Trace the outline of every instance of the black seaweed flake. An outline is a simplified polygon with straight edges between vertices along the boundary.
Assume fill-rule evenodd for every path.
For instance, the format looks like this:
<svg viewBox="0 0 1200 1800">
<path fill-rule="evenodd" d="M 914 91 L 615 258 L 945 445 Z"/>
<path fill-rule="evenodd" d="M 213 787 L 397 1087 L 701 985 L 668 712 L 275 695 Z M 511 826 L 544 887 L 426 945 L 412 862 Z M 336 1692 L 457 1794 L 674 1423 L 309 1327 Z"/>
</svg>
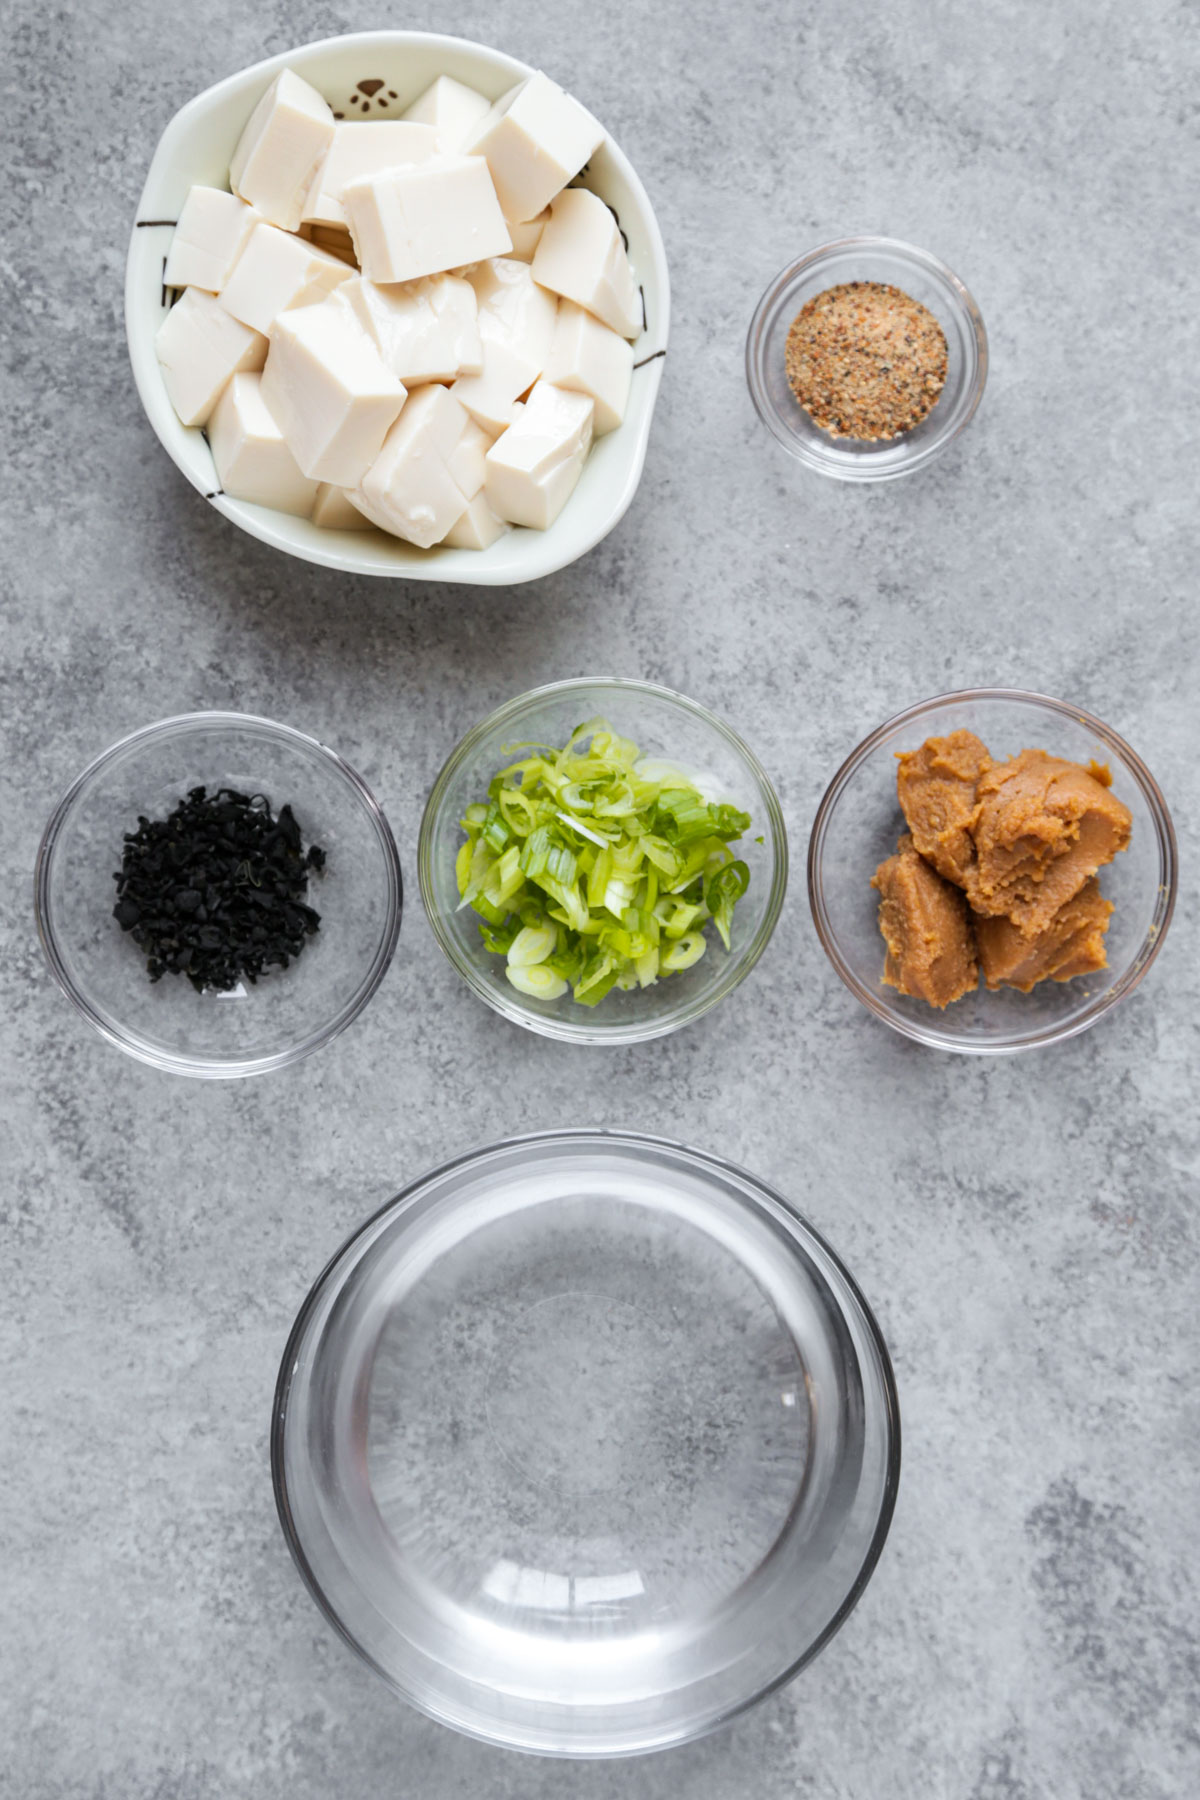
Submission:
<svg viewBox="0 0 1200 1800">
<path fill-rule="evenodd" d="M 306 902 L 309 874 L 325 869 L 325 852 L 315 844 L 306 850 L 290 805 L 284 805 L 276 817 L 266 796 L 222 788 L 210 796 L 202 785 L 191 790 L 166 819 L 154 821 L 139 815 L 137 831 L 125 834 L 122 869 L 114 873 L 118 897 L 112 916 L 145 952 L 150 980 L 157 981 L 166 973 L 185 974 L 197 991 L 230 991 L 243 978 L 253 983 L 272 968 L 287 968 L 319 927 L 320 915 Z"/>
</svg>

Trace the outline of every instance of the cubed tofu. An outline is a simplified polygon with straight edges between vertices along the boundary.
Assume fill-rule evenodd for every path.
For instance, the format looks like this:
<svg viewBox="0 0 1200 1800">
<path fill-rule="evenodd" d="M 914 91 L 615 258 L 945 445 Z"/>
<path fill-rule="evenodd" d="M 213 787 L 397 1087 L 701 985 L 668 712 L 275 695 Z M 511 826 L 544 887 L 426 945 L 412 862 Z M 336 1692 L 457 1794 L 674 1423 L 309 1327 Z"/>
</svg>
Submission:
<svg viewBox="0 0 1200 1800">
<path fill-rule="evenodd" d="M 475 493 L 464 491 L 463 482 L 474 478 L 469 458 L 462 455 L 463 440 L 470 424 L 469 416 L 444 386 L 432 385 L 413 390 L 403 413 L 389 433 L 381 451 L 353 494 L 354 504 L 383 529 L 420 547 L 429 547 L 441 540 L 463 513 Z"/>
<path fill-rule="evenodd" d="M 474 498 L 464 512 L 441 541 L 447 546 L 481 551 L 487 549 L 510 529 L 508 524 L 497 517 L 488 504 L 485 493 L 481 491 Z"/>
<path fill-rule="evenodd" d="M 477 265 L 469 277 L 479 303 L 479 325 L 483 363 L 479 373 L 456 381 L 453 391 L 481 426 L 496 434 L 510 422 L 513 402 L 537 380 L 546 366 L 554 339 L 558 303 L 555 297 L 533 281 L 529 265 L 507 258 L 494 258 Z"/>
<path fill-rule="evenodd" d="M 335 123 L 330 106 L 311 85 L 286 68 L 273 82 L 252 113 L 235 150 L 230 167 L 230 187 L 272 223 L 291 232 L 299 226 L 309 185 L 332 141 Z"/>
<path fill-rule="evenodd" d="M 620 335 L 632 339 L 641 331 L 643 322 L 640 299 L 616 220 L 603 201 L 585 189 L 570 189 L 558 195 L 551 205 L 551 217 L 544 229 L 531 265 L 534 279 L 549 290 L 582 306 Z"/>
<path fill-rule="evenodd" d="M 367 278 L 382 283 L 405 282 L 506 253 L 511 242 L 485 161 L 479 156 L 444 156 L 407 168 L 395 169 L 348 184 L 342 195 L 362 272 Z"/>
<path fill-rule="evenodd" d="M 346 490 L 331 483 L 320 483 L 317 488 L 310 515 L 313 523 L 323 529 L 338 530 L 370 530 L 370 521 L 355 507 Z"/>
<path fill-rule="evenodd" d="M 554 339 L 557 313 L 557 298 L 534 281 L 529 264 L 507 257 L 489 259 L 477 265 L 468 277 L 475 294 L 479 310 L 479 328 L 482 336 L 499 340 L 526 358 L 536 374 L 542 373 Z"/>
<path fill-rule="evenodd" d="M 634 358 L 631 344 L 583 308 L 568 299 L 559 303 L 554 340 L 544 373 L 546 380 L 560 388 L 589 395 L 595 404 L 594 429 L 597 437 L 614 429 L 623 421 L 629 396 Z"/>
<path fill-rule="evenodd" d="M 447 460 L 447 465 L 456 483 L 465 495 L 476 496 L 483 487 L 486 475 L 486 456 L 495 436 L 486 431 L 473 419 L 469 417 L 457 445 Z"/>
<path fill-rule="evenodd" d="M 551 216 L 548 205 L 532 219 L 524 222 L 506 220 L 512 242 L 511 257 L 522 262 L 531 262 L 545 226 Z"/>
<path fill-rule="evenodd" d="M 263 222 L 253 230 L 219 297 L 220 305 L 236 319 L 266 334 L 277 317 L 284 312 L 320 301 L 355 273 L 347 264 L 316 245 Z"/>
<path fill-rule="evenodd" d="M 444 153 L 458 153 L 473 130 L 490 109 L 490 103 L 482 94 L 450 77 L 443 76 L 436 79 L 404 113 L 404 120 L 430 126 L 437 131 Z"/>
<path fill-rule="evenodd" d="M 261 370 L 268 352 L 268 338 L 233 319 L 214 296 L 196 287 L 188 287 L 161 325 L 156 336 L 156 352 L 170 401 L 185 426 L 204 426 L 228 382 L 235 373 Z"/>
<path fill-rule="evenodd" d="M 395 120 L 336 123 L 332 141 L 312 181 L 302 211 L 304 222 L 346 226 L 347 220 L 342 201 L 343 189 L 351 182 L 392 168 L 423 163 L 438 153 L 441 146 L 438 133 L 432 126 Z"/>
<path fill-rule="evenodd" d="M 486 157 L 505 217 L 520 222 L 533 219 L 579 171 L 604 141 L 605 132 L 589 112 L 540 71 L 502 95 L 465 142 L 464 149 Z"/>
<path fill-rule="evenodd" d="M 262 215 L 234 194 L 202 185 L 192 186 L 181 210 L 168 253 L 164 281 L 168 287 L 194 286 L 218 294 Z"/>
<path fill-rule="evenodd" d="M 386 365 L 406 386 L 453 379 L 463 370 L 477 372 L 483 364 L 474 289 L 465 280 L 439 274 L 410 283 L 381 285 L 363 279 L 347 284 L 342 293 L 375 342 Z"/>
<path fill-rule="evenodd" d="M 238 373 L 229 381 L 209 420 L 208 435 L 220 485 L 228 496 L 306 518 L 310 514 L 317 492 L 317 483 L 303 476 L 261 394 L 262 376 L 258 373 Z"/>
<path fill-rule="evenodd" d="M 485 494 L 490 507 L 500 518 L 536 529 L 546 529 L 554 522 L 577 484 L 593 435 L 593 401 L 586 395 L 562 390 L 543 380 L 537 383 L 512 425 L 499 437 L 486 456 Z"/>
<path fill-rule="evenodd" d="M 479 374 L 462 377 L 454 382 L 450 391 L 469 412 L 479 425 L 492 434 L 502 432 L 512 420 L 514 403 L 537 379 L 537 373 L 526 358 L 496 338 L 481 336 L 482 366 Z"/>
<path fill-rule="evenodd" d="M 336 292 L 324 301 L 281 314 L 273 326 L 261 391 L 304 475 L 348 488 L 355 486 L 379 454 L 383 441 L 405 403 L 406 390 L 384 365 L 376 347 Z"/>
</svg>

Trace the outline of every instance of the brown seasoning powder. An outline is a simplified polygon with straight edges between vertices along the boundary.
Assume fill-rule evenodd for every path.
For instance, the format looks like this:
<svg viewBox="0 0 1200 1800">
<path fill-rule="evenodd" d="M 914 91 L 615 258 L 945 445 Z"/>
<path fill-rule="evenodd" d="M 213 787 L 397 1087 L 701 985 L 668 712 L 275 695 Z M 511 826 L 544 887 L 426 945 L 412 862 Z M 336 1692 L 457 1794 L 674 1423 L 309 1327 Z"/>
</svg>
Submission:
<svg viewBox="0 0 1200 1800">
<path fill-rule="evenodd" d="M 927 415 L 941 394 L 947 374 L 947 344 L 941 324 L 924 306 L 894 286 L 870 282 L 850 282 L 826 290 L 807 302 L 790 325 L 786 348 L 786 374 L 797 400 L 817 425 L 832 435 L 870 441 L 889 439 L 909 431 Z"/>
</svg>

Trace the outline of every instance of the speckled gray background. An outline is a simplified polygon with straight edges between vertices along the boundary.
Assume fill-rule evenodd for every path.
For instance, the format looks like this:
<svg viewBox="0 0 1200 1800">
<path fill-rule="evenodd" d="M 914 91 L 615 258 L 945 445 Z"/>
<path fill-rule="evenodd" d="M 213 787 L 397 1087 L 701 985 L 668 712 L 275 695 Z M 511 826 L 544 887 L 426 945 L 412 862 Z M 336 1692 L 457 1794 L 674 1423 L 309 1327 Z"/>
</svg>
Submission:
<svg viewBox="0 0 1200 1800">
<path fill-rule="evenodd" d="M 1196 1039 L 1197 592 L 1196 14 L 1176 0 L 979 4 L 514 0 L 417 12 L 298 1 L 33 5 L 20 0 L 5 80 L 4 471 L 2 1074 L 0 1793 L 57 1800 L 549 1800 L 792 1800 L 1160 1800 L 1199 1792 Z M 711 1742 L 635 1764 L 576 1767 L 509 1756 L 459 1739 L 401 1707 L 329 1634 L 295 1576 L 274 1519 L 266 1444 L 271 1383 L 290 1321 L 310 1279 L 350 1227 L 431 1162 L 507 1130 L 585 1120 L 656 1129 L 728 1152 L 788 1191 L 845 1255 L 876 1306 L 895 1355 L 905 1418 L 905 1472 L 892 1537 L 874 1582 L 841 1636 L 799 1682 Z M 593 106 L 634 159 L 657 206 L 673 268 L 675 330 L 645 477 L 631 513 L 596 553 L 545 583 L 508 592 L 369 584 L 292 563 L 240 535 L 186 485 L 143 422 L 125 358 L 121 290 L 127 231 L 153 143 L 176 106 L 215 79 L 294 42 L 376 24 L 429 25 L 498 43 L 549 70 Z M 612 1055 L 551 1047 L 488 1014 L 437 957 L 412 884 L 397 961 L 367 1015 L 330 1051 L 283 1075 L 241 1085 L 187 1085 L 134 1065 L 90 1035 L 46 976 L 32 929 L 28 873 L 48 808 L 82 764 L 123 732 L 170 712 L 211 705 L 266 712 L 322 735 L 359 766 L 389 809 L 410 878 L 421 801 L 450 743 L 489 707 L 534 682 L 601 668 L 665 680 L 728 714 L 779 781 L 799 872 L 770 954 L 724 1007 L 670 1041 Z M 907 702 L 972 681 L 1037 685 L 1088 705 L 1129 737 L 1162 781 L 1181 831 L 1185 890 L 1162 958 L 1120 1015 L 1056 1052 L 989 1065 L 923 1054 L 865 1016 L 823 962 L 803 895 L 803 847 L 822 784 L 862 732 Z M 743 333 L 758 292 L 793 253 L 848 230 L 883 230 L 937 250 L 974 288 L 990 328 L 994 364 L 984 405 L 962 444 L 929 474 L 873 492 L 826 484 L 791 464 L 756 423 L 742 380 Z"/>
</svg>

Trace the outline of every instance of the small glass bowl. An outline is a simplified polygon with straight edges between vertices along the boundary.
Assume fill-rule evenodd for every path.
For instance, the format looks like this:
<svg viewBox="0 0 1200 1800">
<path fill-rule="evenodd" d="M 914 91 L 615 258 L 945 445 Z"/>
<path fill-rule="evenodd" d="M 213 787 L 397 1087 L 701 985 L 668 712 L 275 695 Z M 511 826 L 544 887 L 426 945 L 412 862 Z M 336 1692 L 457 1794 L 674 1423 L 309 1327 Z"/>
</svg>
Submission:
<svg viewBox="0 0 1200 1800">
<path fill-rule="evenodd" d="M 396 846 L 384 815 L 360 776 L 332 751 L 295 729 L 252 716 L 215 712 L 180 716 L 145 727 L 111 747 L 77 778 L 55 810 L 40 844 L 35 879 L 35 909 L 42 946 L 55 980 L 87 1020 L 112 1044 L 158 1069 L 199 1078 L 232 1078 L 282 1068 L 328 1043 L 358 1015 L 379 986 L 397 944 L 402 908 L 402 879 Z M 143 953 L 112 917 L 125 832 L 136 829 L 138 816 L 165 817 L 191 788 L 201 785 L 266 794 L 275 809 L 290 802 L 306 844 L 320 845 L 328 856 L 325 872 L 310 879 L 309 900 L 322 915 L 319 929 L 293 964 L 225 994 L 197 993 L 183 975 L 148 980 Z"/>
<path fill-rule="evenodd" d="M 820 474 L 857 482 L 887 480 L 911 473 L 937 456 L 961 433 L 977 409 L 986 381 L 988 362 L 987 336 L 979 309 L 965 285 L 935 256 L 897 240 L 861 235 L 839 240 L 807 253 L 784 269 L 764 293 L 751 322 L 746 349 L 746 374 L 751 396 L 762 420 L 787 451 Z M 806 303 L 826 289 L 854 281 L 895 285 L 926 307 L 939 321 L 947 339 L 948 367 L 945 385 L 937 402 L 917 427 L 895 438 L 876 442 L 834 437 L 817 425 L 796 399 L 786 375 L 786 341 L 792 321 Z"/>
<path fill-rule="evenodd" d="M 663 687 L 628 679 L 596 677 L 570 680 L 535 689 L 508 702 L 476 726 L 454 750 L 434 784 L 420 826 L 417 870 L 423 902 L 439 947 L 475 993 L 502 1016 L 543 1035 L 583 1043 L 629 1044 L 665 1035 L 694 1020 L 730 993 L 756 964 L 776 926 L 787 886 L 787 844 L 782 812 L 772 784 L 752 752 L 730 727 L 699 704 Z M 568 994 L 553 1002 L 521 995 L 506 979 L 504 958 L 485 950 L 472 909 L 460 911 L 454 861 L 464 838 L 460 823 L 467 806 L 485 797 L 489 781 L 514 757 L 513 746 L 534 742 L 561 747 L 580 724 L 598 715 L 638 745 L 644 755 L 668 758 L 697 773 L 704 772 L 752 818 L 750 832 L 733 847 L 750 868 L 750 886 L 735 908 L 729 953 L 711 931 L 709 950 L 692 968 L 659 980 L 651 987 L 624 992 L 614 989 L 593 1009 L 579 1004 Z"/>
<path fill-rule="evenodd" d="M 1087 1029 L 1135 989 L 1161 947 L 1175 904 L 1178 848 L 1164 797 L 1142 760 L 1119 735 L 1082 709 L 1035 693 L 1001 688 L 954 692 L 913 706 L 883 724 L 859 745 L 833 778 L 818 808 L 809 843 L 808 880 L 811 909 L 820 941 L 841 979 L 872 1013 L 906 1036 L 937 1049 L 979 1054 L 1006 1054 L 1060 1042 Z M 895 755 L 960 728 L 975 732 L 998 761 L 1032 747 L 1087 765 L 1092 759 L 1111 768 L 1113 792 L 1134 815 L 1130 846 L 1099 873 L 1102 890 L 1115 907 L 1105 941 L 1109 967 L 1065 982 L 1043 981 L 1027 994 L 1007 987 L 992 993 L 981 987 L 940 1012 L 883 984 L 884 947 L 878 926 L 878 895 L 868 884 L 878 864 L 893 852 L 904 825 L 896 794 Z"/>
<path fill-rule="evenodd" d="M 788 1201 L 724 1159 L 642 1135 L 581 1129 L 529 1135 L 467 1154 L 420 1178 L 361 1227 L 333 1258 L 303 1304 L 282 1358 L 271 1429 L 272 1476 L 281 1524 L 300 1573 L 331 1624 L 400 1696 L 444 1724 L 498 1746 L 572 1758 L 628 1757 L 703 1737 L 797 1674 L 827 1643 L 859 1599 L 883 1550 L 901 1474 L 897 1388 L 882 1335 L 850 1274 Z"/>
</svg>

